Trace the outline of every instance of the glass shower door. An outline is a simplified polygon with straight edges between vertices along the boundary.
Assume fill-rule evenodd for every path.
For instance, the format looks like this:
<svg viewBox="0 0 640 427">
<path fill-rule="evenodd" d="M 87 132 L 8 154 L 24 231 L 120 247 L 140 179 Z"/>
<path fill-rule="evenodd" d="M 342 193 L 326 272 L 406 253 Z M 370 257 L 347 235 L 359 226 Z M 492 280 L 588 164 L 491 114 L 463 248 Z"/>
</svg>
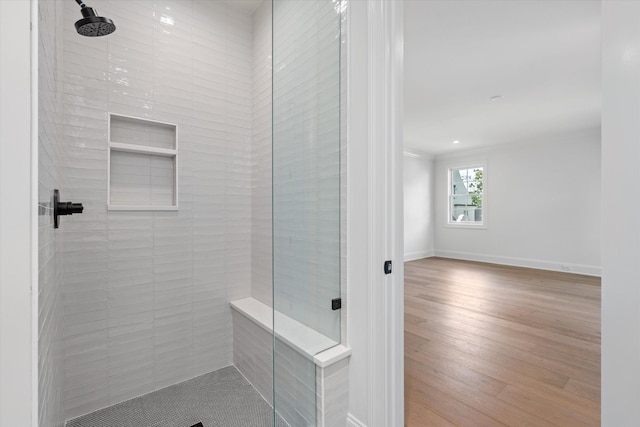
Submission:
<svg viewBox="0 0 640 427">
<path fill-rule="evenodd" d="M 316 426 L 316 380 L 315 355 L 339 343 L 341 338 L 339 299 L 340 295 L 340 47 L 341 39 L 341 0 L 273 0 L 273 140 L 272 144 L 273 244 L 274 372 L 274 413 L 279 425 Z"/>
</svg>

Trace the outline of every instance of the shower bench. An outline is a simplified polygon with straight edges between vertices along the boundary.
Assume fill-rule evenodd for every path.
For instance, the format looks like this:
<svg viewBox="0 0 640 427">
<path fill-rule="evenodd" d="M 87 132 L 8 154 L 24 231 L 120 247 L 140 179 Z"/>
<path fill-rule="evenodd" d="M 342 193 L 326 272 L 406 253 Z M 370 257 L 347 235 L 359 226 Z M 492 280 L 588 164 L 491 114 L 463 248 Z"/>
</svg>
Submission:
<svg viewBox="0 0 640 427">
<path fill-rule="evenodd" d="M 239 370 L 268 402 L 273 405 L 273 375 L 274 369 L 276 374 L 276 410 L 291 426 L 315 425 L 322 427 L 345 426 L 348 409 L 348 366 L 351 350 L 297 321 L 279 312 L 273 312 L 272 308 L 254 298 L 245 298 L 231 302 L 233 325 L 233 363 Z M 273 329 L 274 316 L 277 328 L 274 340 Z"/>
</svg>

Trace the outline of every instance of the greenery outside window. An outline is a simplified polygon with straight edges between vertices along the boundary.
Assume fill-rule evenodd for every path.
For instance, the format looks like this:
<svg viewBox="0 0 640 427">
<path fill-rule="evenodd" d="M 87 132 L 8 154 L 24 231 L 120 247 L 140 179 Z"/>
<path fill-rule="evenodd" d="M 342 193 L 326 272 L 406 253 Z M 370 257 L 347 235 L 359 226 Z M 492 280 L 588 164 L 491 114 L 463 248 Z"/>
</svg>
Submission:
<svg viewBox="0 0 640 427">
<path fill-rule="evenodd" d="M 486 177 L 484 164 L 475 166 L 451 168 L 449 169 L 448 224 L 454 226 L 485 226 L 485 183 Z"/>
</svg>

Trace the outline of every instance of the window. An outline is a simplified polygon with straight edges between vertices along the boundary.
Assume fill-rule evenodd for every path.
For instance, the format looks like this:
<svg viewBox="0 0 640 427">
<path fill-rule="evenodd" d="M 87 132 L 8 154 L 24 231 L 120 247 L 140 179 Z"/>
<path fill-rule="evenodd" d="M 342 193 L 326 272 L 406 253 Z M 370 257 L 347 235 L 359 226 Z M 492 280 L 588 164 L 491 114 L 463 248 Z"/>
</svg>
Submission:
<svg viewBox="0 0 640 427">
<path fill-rule="evenodd" d="M 482 164 L 477 166 L 449 168 L 449 179 L 448 224 L 454 226 L 485 226 L 485 211 L 484 207 L 485 197 L 485 181 L 486 177 L 485 172 L 486 167 Z"/>
</svg>

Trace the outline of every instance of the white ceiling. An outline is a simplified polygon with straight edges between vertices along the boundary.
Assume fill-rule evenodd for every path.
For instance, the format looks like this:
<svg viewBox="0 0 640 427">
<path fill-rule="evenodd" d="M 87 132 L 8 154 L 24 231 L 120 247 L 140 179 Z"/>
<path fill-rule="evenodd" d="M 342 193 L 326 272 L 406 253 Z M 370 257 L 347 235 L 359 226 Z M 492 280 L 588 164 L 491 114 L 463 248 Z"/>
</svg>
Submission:
<svg viewBox="0 0 640 427">
<path fill-rule="evenodd" d="M 253 14 L 263 0 L 227 0 L 227 4 L 232 7 L 239 10 L 244 13 Z"/>
<path fill-rule="evenodd" d="M 406 148 L 435 155 L 491 145 L 522 141 L 546 135 L 600 126 L 600 0 L 405 0 L 405 112 L 404 131 Z M 489 101 L 493 95 L 503 95 L 500 101 Z"/>
</svg>

